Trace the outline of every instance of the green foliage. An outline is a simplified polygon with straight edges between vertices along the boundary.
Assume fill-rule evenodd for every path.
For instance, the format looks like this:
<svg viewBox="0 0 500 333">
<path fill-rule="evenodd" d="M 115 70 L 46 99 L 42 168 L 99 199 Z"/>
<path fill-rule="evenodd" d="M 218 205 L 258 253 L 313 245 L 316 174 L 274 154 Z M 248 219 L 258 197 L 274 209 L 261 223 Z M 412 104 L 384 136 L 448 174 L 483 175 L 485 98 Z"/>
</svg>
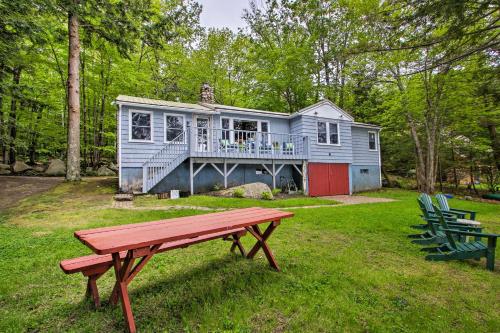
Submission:
<svg viewBox="0 0 500 333">
<path fill-rule="evenodd" d="M 500 121 L 499 69 L 496 52 L 491 46 L 498 38 L 493 1 L 418 1 L 302 1 L 268 0 L 252 4 L 243 16 L 250 28 L 236 33 L 226 29 L 202 29 L 199 24 L 200 5 L 193 1 L 85 1 L 73 8 L 69 2 L 16 0 L 0 5 L 0 80 L 0 151 L 13 146 L 20 159 L 48 160 L 53 157 L 64 158 L 66 145 L 67 10 L 77 9 L 81 22 L 81 65 L 80 72 L 82 161 L 84 165 L 98 165 L 101 159 L 114 159 L 116 154 L 116 107 L 110 103 L 120 94 L 197 103 L 201 84 L 206 81 L 214 87 L 216 103 L 291 113 L 326 97 L 347 111 L 358 121 L 381 125 L 382 161 L 386 172 L 404 177 L 413 176 L 411 170 L 420 170 L 415 137 L 410 136 L 411 118 L 425 160 L 436 159 L 439 163 L 428 163 L 424 170 L 433 165 L 439 168 L 434 178 L 455 182 L 448 176 L 455 171 L 472 172 L 494 186 L 500 169 L 500 145 L 497 134 Z M 20 84 L 13 82 L 13 69 L 21 70 Z M 9 133 L 13 126 L 18 131 L 15 137 Z M 11 116 L 13 101 L 17 108 L 16 114 Z"/>
<path fill-rule="evenodd" d="M 241 188 L 237 188 L 233 190 L 233 197 L 238 198 L 244 198 L 244 190 Z"/>
<path fill-rule="evenodd" d="M 281 189 L 279 188 L 274 188 L 276 189 L 272 189 L 272 194 L 275 196 L 281 193 Z"/>
<path fill-rule="evenodd" d="M 264 200 L 272 200 L 273 198 L 273 194 L 271 192 L 267 191 L 263 192 L 262 191 L 261 198 Z"/>
</svg>

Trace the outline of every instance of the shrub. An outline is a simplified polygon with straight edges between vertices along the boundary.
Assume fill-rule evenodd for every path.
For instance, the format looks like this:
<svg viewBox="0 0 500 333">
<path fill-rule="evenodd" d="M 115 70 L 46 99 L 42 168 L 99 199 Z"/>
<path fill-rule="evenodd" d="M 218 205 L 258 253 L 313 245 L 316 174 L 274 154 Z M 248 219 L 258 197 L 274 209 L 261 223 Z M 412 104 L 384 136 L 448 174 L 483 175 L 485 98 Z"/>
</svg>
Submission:
<svg viewBox="0 0 500 333">
<path fill-rule="evenodd" d="M 261 197 L 262 199 L 267 200 L 272 200 L 273 198 L 273 194 L 271 192 L 267 191 L 263 192 L 262 191 Z"/>
<path fill-rule="evenodd" d="M 222 189 L 222 186 L 219 184 L 214 184 L 212 188 L 213 191 L 218 191 Z"/>
<path fill-rule="evenodd" d="M 272 190 L 272 193 L 274 196 L 280 193 L 281 193 L 281 189 L 277 188 L 276 188 Z"/>
<path fill-rule="evenodd" d="M 235 188 L 237 189 L 234 189 L 233 193 L 233 197 L 240 198 L 244 198 L 244 190 L 240 188 Z"/>
</svg>

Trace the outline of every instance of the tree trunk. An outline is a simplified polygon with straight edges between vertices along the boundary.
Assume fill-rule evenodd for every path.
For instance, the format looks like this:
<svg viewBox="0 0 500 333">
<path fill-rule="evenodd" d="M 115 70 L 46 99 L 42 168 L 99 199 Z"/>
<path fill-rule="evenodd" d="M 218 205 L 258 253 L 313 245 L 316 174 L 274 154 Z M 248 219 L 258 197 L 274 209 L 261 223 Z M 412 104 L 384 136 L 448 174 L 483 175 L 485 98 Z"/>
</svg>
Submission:
<svg viewBox="0 0 500 333">
<path fill-rule="evenodd" d="M 4 65 L 0 63 L 0 152 L 3 164 L 4 163 L 5 163 L 7 159 L 6 152 L 5 131 L 5 125 L 3 109 L 3 100 L 4 92 L 2 86 L 2 84 L 4 76 Z"/>
<path fill-rule="evenodd" d="M 13 69 L 13 85 L 11 99 L 11 105 L 9 117 L 9 133 L 10 137 L 9 154 L 9 163 L 13 164 L 16 160 L 16 144 L 15 142 L 17 134 L 17 103 L 19 91 L 18 92 L 21 72 L 21 68 L 15 67 Z"/>
<path fill-rule="evenodd" d="M 81 60 L 81 64 L 82 84 L 81 88 L 82 92 L 82 98 L 83 120 L 83 167 L 85 172 L 87 165 L 87 113 L 86 86 L 86 82 L 85 69 L 86 61 L 85 50 L 83 56 Z"/>
<path fill-rule="evenodd" d="M 41 120 L 42 116 L 43 107 L 39 105 L 34 105 L 33 108 L 33 112 L 35 112 L 36 110 L 37 116 L 33 126 L 31 140 L 29 149 L 29 153 L 30 165 L 34 165 L 36 161 L 36 149 L 38 142 L 38 126 Z"/>
<path fill-rule="evenodd" d="M 493 155 L 495 162 L 496 167 L 500 172 L 500 140 L 498 136 L 497 135 L 496 128 L 495 124 L 494 124 L 490 122 L 487 125 L 488 132 L 490 137 L 492 150 L 493 151 Z"/>
<path fill-rule="evenodd" d="M 451 155 L 453 164 L 453 168 L 454 182 L 455 191 L 457 191 L 459 186 L 459 182 L 457 173 L 456 164 L 455 152 L 453 146 L 451 150 Z"/>
<path fill-rule="evenodd" d="M 68 131 L 67 154 L 67 161 L 66 180 L 71 181 L 76 181 L 80 180 L 80 110 L 79 87 L 79 67 L 80 63 L 79 59 L 80 55 L 79 27 L 78 16 L 72 9 L 68 14 L 69 53 L 68 56 Z M 77 5 L 77 1 L 73 1 L 73 5 Z"/>
</svg>

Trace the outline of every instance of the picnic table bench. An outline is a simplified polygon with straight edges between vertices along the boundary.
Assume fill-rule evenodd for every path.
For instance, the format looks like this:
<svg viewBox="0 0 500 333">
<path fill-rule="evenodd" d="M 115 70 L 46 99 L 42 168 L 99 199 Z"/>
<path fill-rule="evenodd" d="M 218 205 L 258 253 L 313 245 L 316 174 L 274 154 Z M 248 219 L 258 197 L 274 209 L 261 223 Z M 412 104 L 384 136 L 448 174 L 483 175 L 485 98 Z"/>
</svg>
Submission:
<svg viewBox="0 0 500 333">
<path fill-rule="evenodd" d="M 172 250 L 215 239 L 232 241 L 231 252 L 238 248 L 242 255 L 250 259 L 262 248 L 270 266 L 279 271 L 279 267 L 269 246 L 266 242 L 283 218 L 292 217 L 294 213 L 281 211 L 274 209 L 254 207 L 207 214 L 142 223 L 132 224 L 79 231 L 75 232 L 75 237 L 90 248 L 96 254 L 61 261 L 60 266 L 64 272 L 68 274 L 80 272 L 88 278 L 87 287 L 87 294 L 92 296 L 97 308 L 100 304 L 99 296 L 96 281 L 113 266 L 116 280 L 110 299 L 110 304 L 116 304 L 120 298 L 126 324 L 130 332 L 136 332 L 128 291 L 128 285 L 155 254 Z M 254 236 L 258 240 L 250 251 L 246 253 L 239 239 L 247 232 Z M 268 226 L 263 233 L 258 224 L 270 222 Z"/>
</svg>

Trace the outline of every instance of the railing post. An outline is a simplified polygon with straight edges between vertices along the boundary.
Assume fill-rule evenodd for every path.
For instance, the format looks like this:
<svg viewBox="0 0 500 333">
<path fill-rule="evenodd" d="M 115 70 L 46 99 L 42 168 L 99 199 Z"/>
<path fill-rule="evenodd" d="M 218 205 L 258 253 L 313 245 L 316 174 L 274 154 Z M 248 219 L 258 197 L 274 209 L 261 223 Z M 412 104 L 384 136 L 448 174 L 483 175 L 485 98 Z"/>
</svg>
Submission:
<svg viewBox="0 0 500 333">
<path fill-rule="evenodd" d="M 146 164 L 144 165 L 143 166 L 143 182 L 142 191 L 143 193 L 147 193 L 147 164 Z"/>
</svg>

